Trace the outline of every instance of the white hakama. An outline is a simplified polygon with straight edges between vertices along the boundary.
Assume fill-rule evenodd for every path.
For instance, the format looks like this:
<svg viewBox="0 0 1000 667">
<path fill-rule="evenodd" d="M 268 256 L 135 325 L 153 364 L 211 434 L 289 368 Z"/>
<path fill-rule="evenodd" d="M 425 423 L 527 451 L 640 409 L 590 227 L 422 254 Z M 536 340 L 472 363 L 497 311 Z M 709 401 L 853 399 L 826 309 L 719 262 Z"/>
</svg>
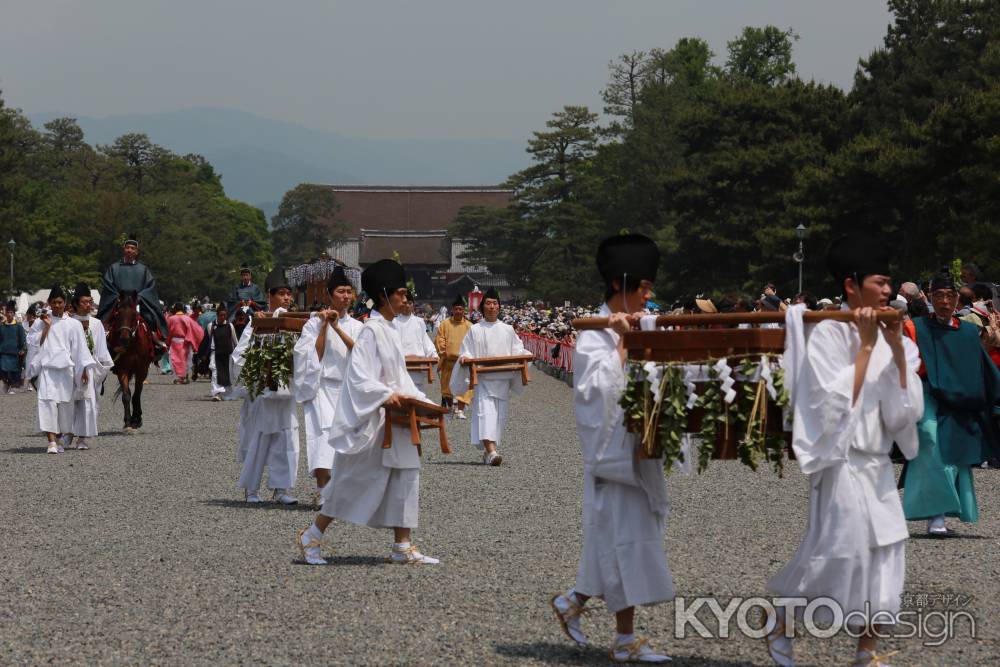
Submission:
<svg viewBox="0 0 1000 667">
<path fill-rule="evenodd" d="M 298 424 L 295 399 L 288 388 L 283 387 L 276 391 L 268 389 L 252 400 L 247 396 L 240 411 L 239 438 L 237 461 L 242 465 L 237 487 L 250 491 L 257 491 L 262 481 L 265 465 L 268 470 L 268 489 L 290 489 L 295 486 L 298 468 L 299 448 Z M 250 343 L 253 329 L 251 321 L 244 330 L 239 342 L 230 359 L 231 377 L 236 383 L 244 363 L 244 354 Z"/>
<path fill-rule="evenodd" d="M 392 321 L 393 326 L 399 331 L 404 357 L 411 357 L 439 359 L 434 343 L 427 334 L 425 321 L 420 317 L 413 315 L 398 315 Z M 422 392 L 426 392 L 428 381 L 427 373 L 423 371 L 410 371 L 409 375 L 415 386 Z"/>
<path fill-rule="evenodd" d="M 382 404 L 394 393 L 427 401 L 427 397 L 414 386 L 406 369 L 398 330 L 374 312 L 355 341 L 330 437 L 337 454 L 331 483 L 324 487 L 321 514 L 372 527 L 416 528 L 418 523 L 420 464 L 418 449 L 411 442 L 408 428 L 393 427 L 391 448 L 382 448 L 386 420 Z"/>
<path fill-rule="evenodd" d="M 94 367 L 95 362 L 88 349 L 82 325 L 74 319 L 64 317 L 52 320 L 48 333 L 43 340 L 41 335 L 29 337 L 29 347 L 35 347 L 29 354 L 31 360 L 26 373 L 28 378 L 37 378 L 38 426 L 41 431 L 55 434 L 72 432 L 74 424 L 75 392 L 84 388 L 83 373 Z M 88 375 L 88 384 L 93 384 L 92 371 Z"/>
<path fill-rule="evenodd" d="M 810 477 L 810 504 L 806 535 L 790 562 L 768 582 L 768 589 L 779 596 L 835 599 L 844 613 L 859 612 L 867 614 L 899 612 L 905 573 L 905 543 L 908 533 L 889 455 L 894 440 L 908 460 L 918 453 L 916 424 L 923 412 L 922 385 L 916 371 L 920 362 L 915 345 L 904 338 L 907 360 L 907 390 L 900 387 L 899 374 L 890 349 L 881 334 L 873 350 L 862 391 L 853 406 L 854 365 L 861 341 L 853 325 L 826 320 L 814 327 L 805 346 L 806 352 L 791 386 L 794 409 L 793 447 L 801 470 Z M 826 605 L 818 606 L 815 621 L 825 624 L 834 620 Z"/>
<path fill-rule="evenodd" d="M 637 437 L 624 429 L 622 408 L 617 404 L 625 385 L 625 375 L 617 349 L 618 335 L 610 329 L 581 332 L 577 342 L 574 361 L 575 411 L 584 467 L 583 543 L 575 588 L 581 594 L 603 598 L 609 611 L 613 613 L 639 605 L 652 605 L 674 599 L 674 588 L 664 548 L 664 533 L 669 504 L 662 460 L 636 458 Z M 607 317 L 611 312 L 604 306 L 599 316 Z"/>
<path fill-rule="evenodd" d="M 307 460 L 310 473 L 318 469 L 333 469 L 335 452 L 330 444 L 329 437 L 346 372 L 350 351 L 338 333 L 315 314 L 304 326 L 294 350 L 294 366 L 292 389 L 297 401 L 302 404 L 306 435 Z M 345 317 L 337 324 L 353 341 L 364 327 L 362 323 L 350 317 Z M 321 360 L 315 348 L 322 326 L 326 327 L 324 354 Z"/>
<path fill-rule="evenodd" d="M 470 408 L 470 438 L 476 449 L 483 450 L 482 440 L 488 440 L 498 445 L 508 416 L 511 393 L 520 394 L 523 389 L 520 373 L 510 372 L 483 374 L 478 377 Z M 469 369 L 460 363 L 462 359 L 522 355 L 529 353 L 512 327 L 502 322 L 488 322 L 483 320 L 471 327 L 462 342 L 459 357 L 451 376 L 450 387 L 453 395 L 460 395 L 469 390 Z"/>
<path fill-rule="evenodd" d="M 86 386 L 76 390 L 74 394 L 74 419 L 73 426 L 70 432 L 76 436 L 86 438 L 98 436 L 98 422 L 99 410 L 98 393 L 107 376 L 114 364 L 107 346 L 106 333 L 103 323 L 97 317 L 90 317 L 85 335 L 92 340 L 93 348 L 92 355 L 95 361 L 92 376 Z"/>
<path fill-rule="evenodd" d="M 474 394 L 471 406 L 470 429 L 470 440 L 477 449 L 483 450 L 482 440 L 487 440 L 499 445 L 502 433 L 507 421 L 508 415 L 509 401 L 489 394 L 485 391 L 477 390 Z"/>
</svg>

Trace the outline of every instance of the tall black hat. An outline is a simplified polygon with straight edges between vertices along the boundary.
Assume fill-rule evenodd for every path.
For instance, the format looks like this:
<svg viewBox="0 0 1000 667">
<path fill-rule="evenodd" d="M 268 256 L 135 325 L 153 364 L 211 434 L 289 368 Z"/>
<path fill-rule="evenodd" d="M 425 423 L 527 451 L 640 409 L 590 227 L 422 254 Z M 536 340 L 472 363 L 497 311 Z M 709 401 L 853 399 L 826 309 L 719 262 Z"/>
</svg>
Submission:
<svg viewBox="0 0 1000 667">
<path fill-rule="evenodd" d="M 279 265 L 274 268 L 268 275 L 265 280 L 265 288 L 269 294 L 273 294 L 282 288 L 292 290 L 285 276 L 285 271 L 284 267 Z"/>
<path fill-rule="evenodd" d="M 72 300 L 74 304 L 78 303 L 81 297 L 91 297 L 91 291 L 89 286 L 87 283 L 80 281 L 74 289 Z"/>
<path fill-rule="evenodd" d="M 827 268 L 840 289 L 847 278 L 853 278 L 859 287 L 867 275 L 890 275 L 888 248 L 883 242 L 867 234 L 855 232 L 843 235 L 833 241 L 827 250 Z"/>
<path fill-rule="evenodd" d="M 461 295 L 456 295 L 455 299 L 452 304 L 452 307 L 459 306 L 465 307 L 465 303 Z"/>
<path fill-rule="evenodd" d="M 363 271 L 361 277 L 362 288 L 368 296 L 374 299 L 377 293 L 387 297 L 389 293 L 406 287 L 407 278 L 401 263 L 391 259 L 383 259 L 372 264 Z"/>
<path fill-rule="evenodd" d="M 9 300 L 5 305 L 6 308 L 12 310 L 16 310 L 16 302 L 13 300 Z"/>
<path fill-rule="evenodd" d="M 499 294 L 495 288 L 491 287 L 486 291 L 481 301 L 478 308 L 481 313 L 485 312 L 484 311 L 484 307 L 486 299 L 495 299 L 499 304 L 500 298 Z"/>
<path fill-rule="evenodd" d="M 47 299 L 49 302 L 57 298 L 61 298 L 65 300 L 66 296 L 62 288 L 58 285 L 54 285 L 51 289 Z"/>
<path fill-rule="evenodd" d="M 327 282 L 327 291 L 332 293 L 337 287 L 348 286 L 353 288 L 353 284 L 351 283 L 342 266 L 336 265 Z"/>
<path fill-rule="evenodd" d="M 596 259 L 597 267 L 605 283 L 609 288 L 613 279 L 633 278 L 637 284 L 639 280 L 655 281 L 660 259 L 660 253 L 655 243 L 649 238 L 640 234 L 626 234 L 614 236 L 604 239 L 598 247 Z"/>
<path fill-rule="evenodd" d="M 931 280 L 931 291 L 942 290 L 950 290 L 955 291 L 957 288 L 953 275 L 948 266 L 943 266 L 934 276 Z"/>
</svg>

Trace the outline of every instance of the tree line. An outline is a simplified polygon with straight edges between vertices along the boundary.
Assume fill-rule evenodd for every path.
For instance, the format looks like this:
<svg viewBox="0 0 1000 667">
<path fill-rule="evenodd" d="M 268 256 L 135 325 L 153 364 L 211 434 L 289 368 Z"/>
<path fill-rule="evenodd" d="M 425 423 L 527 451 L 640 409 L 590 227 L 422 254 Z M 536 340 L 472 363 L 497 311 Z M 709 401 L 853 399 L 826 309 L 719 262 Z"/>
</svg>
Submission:
<svg viewBox="0 0 1000 667">
<path fill-rule="evenodd" d="M 36 129 L 19 110 L 8 107 L 0 95 L 0 238 L 5 247 L 9 239 L 15 240 L 16 290 L 33 291 L 56 283 L 71 287 L 82 279 L 97 289 L 105 267 L 121 258 L 121 243 L 127 235 L 140 241 L 141 258 L 156 275 L 160 297 L 168 302 L 199 296 L 221 299 L 237 281 L 242 262 L 261 272 L 273 265 L 270 233 L 262 210 L 226 197 L 220 176 L 206 159 L 198 154 L 178 155 L 154 143 L 144 134 L 124 134 L 109 145 L 90 146 L 74 118 L 57 118 Z M 10 289 L 4 270 L 0 293 Z"/>
<path fill-rule="evenodd" d="M 527 143 L 532 165 L 508 178 L 517 198 L 509 210 L 471 206 L 460 213 L 452 232 L 471 241 L 467 259 L 504 274 L 536 296 L 556 300 L 594 301 L 600 296 L 593 254 L 600 237 L 626 231 L 645 233 L 656 241 L 665 257 L 657 287 L 662 296 L 740 291 L 756 295 L 764 281 L 776 281 L 788 295 L 797 284 L 795 227 L 805 224 L 805 286 L 815 292 L 832 294 L 823 259 L 830 239 L 849 230 L 866 230 L 894 249 L 896 277 L 914 280 L 957 258 L 978 263 L 989 278 L 1000 279 L 1000 62 L 1000 3 L 989 0 L 888 0 L 894 19 L 881 46 L 859 62 L 851 91 L 800 79 L 793 58 L 795 31 L 771 26 L 746 28 L 729 43 L 721 65 L 704 39 L 682 38 L 672 48 L 626 53 L 609 64 L 610 78 L 603 92 L 605 122 L 585 106 L 564 106 Z"/>
</svg>

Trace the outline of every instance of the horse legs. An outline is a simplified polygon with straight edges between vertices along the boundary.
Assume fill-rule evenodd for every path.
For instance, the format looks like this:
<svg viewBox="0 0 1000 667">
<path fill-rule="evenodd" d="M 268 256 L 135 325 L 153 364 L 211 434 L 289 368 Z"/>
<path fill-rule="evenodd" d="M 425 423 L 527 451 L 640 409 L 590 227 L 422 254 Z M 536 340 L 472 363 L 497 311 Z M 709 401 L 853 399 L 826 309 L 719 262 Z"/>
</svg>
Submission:
<svg viewBox="0 0 1000 667">
<path fill-rule="evenodd" d="M 131 402 L 132 398 L 130 389 L 129 388 L 129 378 L 126 373 L 122 373 L 118 375 L 118 377 L 120 383 L 124 412 L 124 429 L 129 429 L 131 424 Z"/>
<path fill-rule="evenodd" d="M 132 428 L 137 429 L 142 426 L 141 394 L 143 389 L 146 373 L 144 370 L 139 370 L 135 377 L 135 390 L 132 397 L 132 415 L 131 424 Z M 148 365 L 145 367 L 148 369 Z"/>
</svg>

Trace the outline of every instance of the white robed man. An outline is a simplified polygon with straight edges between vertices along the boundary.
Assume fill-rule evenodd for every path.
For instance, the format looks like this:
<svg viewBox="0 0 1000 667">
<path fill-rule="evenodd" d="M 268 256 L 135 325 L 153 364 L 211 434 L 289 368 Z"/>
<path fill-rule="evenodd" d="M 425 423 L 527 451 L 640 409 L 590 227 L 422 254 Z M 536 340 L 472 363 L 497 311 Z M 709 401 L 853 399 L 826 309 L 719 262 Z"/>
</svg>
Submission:
<svg viewBox="0 0 1000 667">
<path fill-rule="evenodd" d="M 54 286 L 48 296 L 49 313 L 42 314 L 35 326 L 38 330 L 37 337 L 32 335 L 29 345 L 38 343 L 32 354 L 26 377 L 37 378 L 38 420 L 39 429 L 45 433 L 48 441 L 47 452 L 53 454 L 64 453 L 65 443 L 60 440 L 60 436 L 71 432 L 74 426 L 75 392 L 89 385 L 95 361 L 88 350 L 84 329 L 79 322 L 65 315 L 66 293 L 58 286 Z"/>
<path fill-rule="evenodd" d="M 786 359 L 800 357 L 785 366 L 793 403 L 793 446 L 800 469 L 809 477 L 810 497 L 806 534 L 790 562 L 767 583 L 770 591 L 783 598 L 832 598 L 845 616 L 858 641 L 854 665 L 873 667 L 886 664 L 876 651 L 878 626 L 891 626 L 900 608 L 905 572 L 905 544 L 908 532 L 889 454 L 894 441 L 908 460 L 918 452 L 917 424 L 924 408 L 917 347 L 901 335 L 901 323 L 879 324 L 877 312 L 888 309 L 892 289 L 885 243 L 866 235 L 854 234 L 837 238 L 828 249 L 827 267 L 855 314 L 853 324 L 826 320 L 814 326 L 805 339 L 804 354 L 795 355 L 786 345 Z M 782 605 L 769 621 L 768 650 L 777 665 L 793 665 L 793 619 L 802 621 L 804 608 L 799 605 L 790 615 Z M 818 607 L 814 622 L 832 625 L 836 616 L 827 603 Z"/>
<path fill-rule="evenodd" d="M 318 565 L 327 563 L 321 554 L 321 537 L 334 518 L 375 528 L 392 528 L 394 540 L 389 561 L 400 564 L 438 564 L 438 560 L 421 553 L 411 540 L 411 532 L 418 524 L 420 469 L 419 450 L 411 443 L 409 429 L 387 423 L 385 408 L 399 407 L 401 398 L 410 397 L 428 402 L 427 397 L 415 387 L 406 369 L 399 333 L 391 323 L 407 299 L 406 274 L 398 262 L 386 258 L 371 265 L 362 273 L 362 288 L 374 302 L 374 309 L 355 341 L 330 434 L 331 442 L 337 453 L 331 481 L 323 490 L 321 510 L 312 525 L 298 532 L 297 545 L 306 563 Z M 383 448 L 385 428 L 392 428 L 391 447 Z"/>
<path fill-rule="evenodd" d="M 583 544 L 575 586 L 551 599 L 552 608 L 565 634 L 581 646 L 590 643 L 580 623 L 585 603 L 592 597 L 603 598 L 608 610 L 615 615 L 617 633 L 609 653 L 614 662 L 663 663 L 671 658 L 654 650 L 646 639 L 634 635 L 635 606 L 660 604 L 674 598 L 674 587 L 664 548 L 664 533 L 669 504 L 662 460 L 645 458 L 636 434 L 627 433 L 619 400 L 626 384 L 623 334 L 633 327 L 651 292 L 660 259 L 656 245 L 646 236 L 630 234 L 606 238 L 597 249 L 597 266 L 605 284 L 605 301 L 599 316 L 609 318 L 609 329 L 581 331 L 577 341 L 574 362 L 574 404 L 584 468 L 583 514 Z"/>
<path fill-rule="evenodd" d="M 511 393 L 520 394 L 524 388 L 519 375 L 512 371 L 484 374 L 478 377 L 471 405 L 471 419 L 470 438 L 473 445 L 483 453 L 483 463 L 490 466 L 499 466 L 503 462 L 497 447 L 508 418 Z M 499 293 L 493 288 L 489 288 L 479 306 L 484 318 L 472 327 L 463 339 L 457 362 L 451 376 L 450 388 L 453 395 L 461 395 L 469 391 L 469 368 L 462 365 L 463 359 L 521 355 L 529 354 L 513 327 L 498 320 L 500 309 Z"/>
<path fill-rule="evenodd" d="M 329 440 L 329 432 L 332 427 L 354 341 L 364 325 L 348 315 L 348 309 L 354 299 L 354 288 L 342 267 L 337 266 L 328 279 L 327 288 L 330 298 L 330 307 L 315 313 L 304 326 L 294 349 L 293 390 L 297 401 L 302 404 L 305 424 L 308 468 L 316 481 L 317 489 L 321 490 L 329 482 L 334 462 L 335 452 Z"/>
<path fill-rule="evenodd" d="M 437 349 L 427 333 L 426 324 L 423 318 L 414 314 L 413 294 L 409 294 L 402 312 L 393 319 L 393 323 L 399 332 L 405 358 L 439 359 Z M 423 392 L 426 392 L 427 384 L 427 373 L 423 371 L 410 371 L 409 374 L 415 386 Z"/>
<path fill-rule="evenodd" d="M 82 282 L 76 286 L 71 302 L 74 310 L 72 318 L 80 323 L 84 331 L 87 347 L 95 362 L 89 382 L 74 392 L 74 423 L 71 432 L 63 435 L 63 447 L 84 450 L 89 449 L 88 439 L 98 436 L 98 420 L 99 410 L 98 393 L 104 381 L 114 364 L 107 345 L 106 331 L 102 322 L 99 318 L 92 316 L 94 304 L 89 285 Z"/>
<path fill-rule="evenodd" d="M 237 462 L 241 465 L 238 487 L 244 490 L 247 503 L 263 503 L 260 491 L 265 465 L 268 470 L 268 485 L 276 502 L 288 505 L 297 504 L 297 499 L 290 493 L 296 484 L 299 452 L 298 421 L 294 394 L 286 387 L 281 387 L 276 391 L 266 389 L 253 399 L 246 395 L 240 412 L 239 439 Z M 251 343 L 254 318 L 276 316 L 288 309 L 292 300 L 292 293 L 283 268 L 278 266 L 266 277 L 265 284 L 268 294 L 270 313 L 257 313 L 245 328 L 237 346 L 230 358 L 230 375 L 235 383 L 245 363 L 245 353 Z"/>
</svg>

